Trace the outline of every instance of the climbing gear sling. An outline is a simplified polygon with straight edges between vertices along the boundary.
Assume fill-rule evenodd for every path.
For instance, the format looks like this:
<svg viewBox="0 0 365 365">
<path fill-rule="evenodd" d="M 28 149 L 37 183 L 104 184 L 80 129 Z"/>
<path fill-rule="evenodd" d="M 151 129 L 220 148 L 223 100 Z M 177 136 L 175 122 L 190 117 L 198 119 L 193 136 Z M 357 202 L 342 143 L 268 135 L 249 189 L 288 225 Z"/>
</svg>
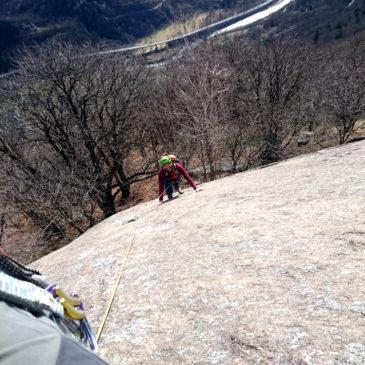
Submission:
<svg viewBox="0 0 365 365">
<path fill-rule="evenodd" d="M 98 348 L 96 339 L 86 318 L 82 302 L 80 298 L 76 295 L 67 295 L 59 286 L 52 284 L 36 270 L 29 269 L 7 256 L 0 254 L 0 300 L 24 309 L 38 316 L 44 316 L 50 319 L 58 325 L 66 335 L 68 335 L 89 350 L 93 352 L 97 352 Z"/>
</svg>

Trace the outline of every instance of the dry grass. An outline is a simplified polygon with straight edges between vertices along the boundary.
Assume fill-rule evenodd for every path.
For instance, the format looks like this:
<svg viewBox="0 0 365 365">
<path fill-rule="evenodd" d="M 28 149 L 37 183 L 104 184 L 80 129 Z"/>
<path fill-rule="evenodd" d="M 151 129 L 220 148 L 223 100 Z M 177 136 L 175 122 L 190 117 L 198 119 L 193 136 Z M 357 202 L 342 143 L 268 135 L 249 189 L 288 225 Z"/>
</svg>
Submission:
<svg viewBox="0 0 365 365">
<path fill-rule="evenodd" d="M 161 41 L 193 31 L 201 27 L 204 23 L 208 16 L 208 12 L 206 12 L 195 15 L 187 20 L 177 21 L 163 28 L 158 31 L 147 37 L 141 38 L 137 44 L 144 44 L 157 42 Z"/>
</svg>

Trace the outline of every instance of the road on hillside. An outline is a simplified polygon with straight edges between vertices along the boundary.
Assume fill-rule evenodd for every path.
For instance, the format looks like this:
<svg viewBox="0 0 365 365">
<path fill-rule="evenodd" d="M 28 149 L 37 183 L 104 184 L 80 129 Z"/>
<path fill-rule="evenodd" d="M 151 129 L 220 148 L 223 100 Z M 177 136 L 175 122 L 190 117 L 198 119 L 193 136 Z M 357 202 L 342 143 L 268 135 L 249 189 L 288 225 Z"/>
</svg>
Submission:
<svg viewBox="0 0 365 365">
<path fill-rule="evenodd" d="M 260 4 L 251 9 L 245 11 L 235 15 L 201 28 L 192 32 L 186 33 L 180 36 L 167 39 L 162 41 L 140 45 L 113 49 L 104 51 L 97 53 L 99 55 L 103 55 L 115 53 L 120 53 L 149 48 L 164 44 L 171 46 L 175 46 L 180 44 L 184 44 L 188 41 L 200 42 L 204 38 L 210 38 L 225 34 L 230 32 L 239 30 L 267 17 L 281 10 L 295 0 L 265 0 Z M 181 57 L 184 54 L 185 46 L 177 54 L 169 60 L 173 61 Z M 169 61 L 166 60 L 155 63 L 149 64 L 150 67 L 158 67 L 166 64 Z M 0 75 L 0 79 L 11 76 L 17 71 L 11 71 L 11 72 Z"/>
<path fill-rule="evenodd" d="M 291 3 L 294 0 L 283 0 L 279 1 L 274 5 L 267 9 L 261 11 L 257 13 L 243 19 L 212 34 L 211 37 L 227 33 L 241 29 L 256 22 L 265 18 L 279 11 Z"/>
<path fill-rule="evenodd" d="M 241 20 L 221 29 L 216 31 L 212 33 L 205 38 L 209 39 L 221 35 L 240 30 L 279 11 L 283 9 L 290 3 L 295 0 L 280 0 L 273 5 L 267 8 L 263 9 L 263 7 L 269 5 L 269 1 L 262 4 L 260 10 L 256 6 L 257 13 L 252 13 L 253 9 L 247 12 L 246 13 L 246 17 Z M 175 61 L 183 56 L 185 49 L 186 51 L 187 46 L 185 44 L 175 55 L 168 59 L 156 62 L 149 63 L 148 67 L 154 68 L 163 66 Z M 203 40 L 199 37 L 196 41 L 191 44 L 189 44 L 189 48 L 193 48 L 199 44 Z M 184 39 L 186 44 L 187 37 L 182 36 L 178 39 Z M 195 36 L 198 34 L 196 30 Z M 166 42 L 158 42 L 161 44 Z M 206 27 L 201 29 L 206 30 Z M 241 18 L 243 13 L 240 14 Z M 271 0 L 270 6 L 272 2 Z M 251 15 L 247 14 L 250 13 Z"/>
<path fill-rule="evenodd" d="M 179 43 L 183 43 L 187 41 L 192 39 L 196 39 L 204 36 L 208 36 L 219 30 L 222 30 L 229 26 L 232 26 L 242 19 L 250 18 L 252 16 L 259 14 L 264 11 L 271 9 L 270 5 L 275 4 L 273 7 L 278 3 L 282 3 L 282 0 L 267 0 L 253 8 L 240 13 L 196 30 L 179 36 L 166 39 L 162 41 L 127 47 L 119 48 L 100 52 L 100 54 L 105 54 L 121 52 L 126 52 L 141 49 L 154 47 L 163 44 L 165 44 L 173 46 Z"/>
</svg>

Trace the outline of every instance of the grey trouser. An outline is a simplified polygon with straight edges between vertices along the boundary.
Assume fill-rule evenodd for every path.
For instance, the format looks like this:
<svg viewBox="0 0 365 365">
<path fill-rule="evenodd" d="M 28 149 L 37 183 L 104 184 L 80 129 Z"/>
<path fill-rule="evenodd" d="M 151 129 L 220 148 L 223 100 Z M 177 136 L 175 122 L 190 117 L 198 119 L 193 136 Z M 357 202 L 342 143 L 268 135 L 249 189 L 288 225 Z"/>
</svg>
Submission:
<svg viewBox="0 0 365 365">
<path fill-rule="evenodd" d="M 104 361 L 94 354 L 90 352 L 66 335 L 56 323 L 46 316 L 36 316 L 25 310 L 0 300 L 0 364 L 3 365 L 101 365 L 107 365 Z"/>
</svg>

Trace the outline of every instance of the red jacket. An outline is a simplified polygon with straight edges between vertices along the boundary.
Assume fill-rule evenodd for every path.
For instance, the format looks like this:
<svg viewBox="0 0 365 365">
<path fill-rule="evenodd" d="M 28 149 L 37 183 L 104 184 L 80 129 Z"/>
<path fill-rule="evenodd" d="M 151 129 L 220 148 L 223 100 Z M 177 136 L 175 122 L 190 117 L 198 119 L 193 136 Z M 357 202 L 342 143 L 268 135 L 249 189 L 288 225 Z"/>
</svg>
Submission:
<svg viewBox="0 0 365 365">
<path fill-rule="evenodd" d="M 195 190 L 197 189 L 196 185 L 186 170 L 184 169 L 182 165 L 178 163 L 174 163 L 174 168 L 170 171 L 165 170 L 161 168 L 158 174 L 159 194 L 159 200 L 161 201 L 163 200 L 164 186 L 164 184 L 163 186 L 165 180 L 169 183 L 179 179 L 181 174 L 182 175 L 183 175 L 191 187 Z"/>
</svg>

